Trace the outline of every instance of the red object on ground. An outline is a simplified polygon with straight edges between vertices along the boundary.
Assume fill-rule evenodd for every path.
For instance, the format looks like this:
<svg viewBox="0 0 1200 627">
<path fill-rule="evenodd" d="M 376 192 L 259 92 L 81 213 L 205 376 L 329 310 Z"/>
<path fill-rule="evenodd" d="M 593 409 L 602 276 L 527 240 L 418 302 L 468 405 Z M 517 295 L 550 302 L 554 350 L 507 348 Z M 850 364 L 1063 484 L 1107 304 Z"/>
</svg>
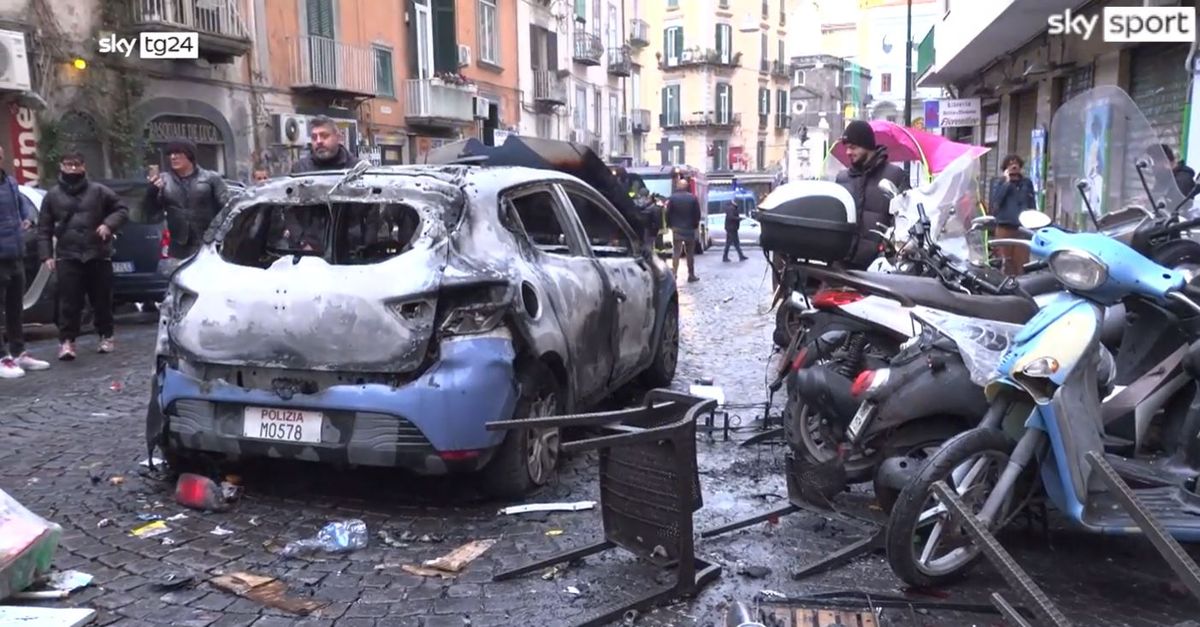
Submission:
<svg viewBox="0 0 1200 627">
<path fill-rule="evenodd" d="M 194 509 L 211 511 L 223 509 L 225 505 L 222 489 L 212 480 L 207 477 L 190 473 L 182 473 L 178 479 L 175 494 L 176 501 L 181 505 Z"/>
</svg>

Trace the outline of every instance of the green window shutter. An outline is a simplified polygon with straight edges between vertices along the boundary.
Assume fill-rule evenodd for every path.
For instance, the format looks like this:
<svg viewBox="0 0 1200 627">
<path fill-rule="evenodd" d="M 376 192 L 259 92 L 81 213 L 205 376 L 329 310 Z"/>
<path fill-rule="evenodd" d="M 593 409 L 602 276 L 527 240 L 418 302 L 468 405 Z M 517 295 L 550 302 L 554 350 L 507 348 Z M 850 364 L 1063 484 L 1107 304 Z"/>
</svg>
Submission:
<svg viewBox="0 0 1200 627">
<path fill-rule="evenodd" d="M 683 31 L 683 27 L 674 27 L 676 31 L 675 42 L 675 58 L 681 58 L 684 48 Z"/>
<path fill-rule="evenodd" d="M 432 0 L 432 25 L 434 44 L 434 73 L 458 73 L 458 62 L 455 20 L 455 0 Z"/>
<path fill-rule="evenodd" d="M 335 38 L 334 19 L 333 0 L 306 0 L 306 9 L 309 35 L 323 37 L 331 39 Z"/>
<path fill-rule="evenodd" d="M 405 0 L 405 9 L 409 18 L 405 27 L 406 35 L 406 61 L 409 78 L 414 79 L 419 78 L 419 55 L 417 45 L 417 20 L 415 8 L 415 0 Z"/>
<path fill-rule="evenodd" d="M 664 87 L 661 92 L 661 103 L 660 126 L 665 127 L 669 119 L 668 110 L 668 93 L 671 87 Z"/>
<path fill-rule="evenodd" d="M 374 53 L 376 80 L 378 95 L 388 97 L 395 97 L 394 75 L 391 50 L 379 48 L 374 48 Z"/>
<path fill-rule="evenodd" d="M 575 8 L 575 16 L 581 20 L 585 20 L 587 11 L 586 6 L 586 0 L 575 0 L 574 6 Z"/>
</svg>

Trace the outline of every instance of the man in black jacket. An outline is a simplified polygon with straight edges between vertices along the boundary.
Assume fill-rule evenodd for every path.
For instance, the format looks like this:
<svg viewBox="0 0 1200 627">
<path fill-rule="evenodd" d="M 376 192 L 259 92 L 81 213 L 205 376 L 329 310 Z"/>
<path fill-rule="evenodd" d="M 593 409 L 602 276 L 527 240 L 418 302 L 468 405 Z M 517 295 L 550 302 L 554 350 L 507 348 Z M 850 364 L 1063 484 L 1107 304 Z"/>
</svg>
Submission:
<svg viewBox="0 0 1200 627">
<path fill-rule="evenodd" d="M 673 246 L 672 263 L 673 273 L 678 277 L 678 268 L 681 255 L 685 253 L 689 275 L 688 282 L 696 282 L 700 278 L 696 275 L 694 261 L 694 251 L 697 241 L 702 214 L 698 198 L 688 190 L 688 180 L 681 177 L 676 180 L 675 190 L 667 201 L 666 208 L 667 225 L 671 229 Z"/>
<path fill-rule="evenodd" d="M 170 235 L 168 254 L 173 267 L 199 251 L 203 242 L 203 236 L 213 220 L 230 199 L 230 192 L 222 176 L 216 172 L 202 168 L 196 162 L 196 146 L 187 139 L 176 139 L 166 146 L 170 168 L 167 172 L 157 173 L 150 177 L 143 208 L 148 216 L 164 215 Z"/>
<path fill-rule="evenodd" d="M 744 261 L 748 259 L 743 253 L 740 244 L 739 228 L 742 217 L 738 206 L 735 200 L 730 200 L 725 207 L 725 235 L 726 239 L 723 258 L 723 262 L 730 262 L 729 253 L 731 244 L 736 248 L 740 261 Z"/>
<path fill-rule="evenodd" d="M 325 116 L 315 116 L 309 122 L 311 148 L 310 152 L 292 164 L 291 173 L 296 174 L 311 172 L 349 169 L 355 165 L 356 161 L 341 143 L 340 131 L 333 119 Z"/>
<path fill-rule="evenodd" d="M 889 162 L 886 147 L 876 145 L 875 133 L 867 121 L 856 120 L 849 123 L 841 138 L 851 162 L 850 167 L 838 174 L 836 181 L 849 191 L 856 204 L 859 242 L 846 266 L 851 268 L 865 270 L 878 254 L 879 238 L 870 230 L 890 227 L 894 221 L 889 210 L 890 200 L 878 187 L 880 180 L 888 179 L 902 192 L 910 188 L 909 182 L 904 170 Z"/>
<path fill-rule="evenodd" d="M 73 360 L 76 356 L 75 342 L 80 330 L 81 315 L 85 293 L 94 311 L 96 329 L 100 338 L 97 353 L 111 353 L 114 349 L 113 337 L 114 331 L 112 293 L 113 283 L 112 253 L 114 234 L 128 221 L 128 210 L 115 192 L 106 186 L 88 181 L 83 156 L 78 152 L 68 152 L 61 157 L 59 181 L 44 197 L 38 222 L 40 256 L 46 266 L 57 273 L 57 287 L 59 302 L 59 360 Z"/>
<path fill-rule="evenodd" d="M 1031 180 L 1023 175 L 1024 160 L 1018 155 L 1012 154 L 1005 157 L 1001 165 L 1003 173 L 1003 177 L 994 182 L 989 195 L 989 207 L 991 215 L 996 218 L 996 238 L 1001 239 L 1027 239 L 1020 226 L 1020 213 L 1037 207 L 1035 190 Z M 1029 257 L 1028 248 L 1018 245 L 995 246 L 1003 265 L 1003 271 L 1010 276 L 1021 275 Z"/>
<path fill-rule="evenodd" d="M 1176 158 L 1177 156 L 1169 145 L 1163 143 L 1161 147 L 1169 163 L 1175 183 L 1185 198 L 1190 194 L 1195 186 L 1195 180 L 1196 174 L 1194 170 Z M 1175 207 L 1168 207 L 1169 210 Z"/>
</svg>

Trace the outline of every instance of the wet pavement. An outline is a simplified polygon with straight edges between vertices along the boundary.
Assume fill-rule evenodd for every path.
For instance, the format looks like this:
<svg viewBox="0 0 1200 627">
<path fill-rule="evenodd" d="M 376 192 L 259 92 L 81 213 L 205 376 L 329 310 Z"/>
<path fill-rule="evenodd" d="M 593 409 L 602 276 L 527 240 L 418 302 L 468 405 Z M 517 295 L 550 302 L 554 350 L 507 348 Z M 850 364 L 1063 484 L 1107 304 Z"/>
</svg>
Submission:
<svg viewBox="0 0 1200 627">
<path fill-rule="evenodd" d="M 497 516 L 501 503 L 483 501 L 470 478 L 420 479 L 389 470 L 340 471 L 317 465 L 278 462 L 247 464 L 237 469 L 246 492 L 229 513 L 201 513 L 175 505 L 171 486 L 144 472 L 144 415 L 151 365 L 154 323 L 149 315 L 122 316 L 116 355 L 96 355 L 94 337 L 80 340 L 80 359 L 15 381 L 0 381 L 0 487 L 36 512 L 64 526 L 55 568 L 81 570 L 96 576 L 93 585 L 49 606 L 92 607 L 100 625 L 469 625 L 566 624 L 647 585 L 670 578 L 615 550 L 557 570 L 502 582 L 490 581 L 496 572 L 599 539 L 598 511 Z M 736 429 L 732 442 L 701 437 L 697 451 L 706 506 L 695 516 L 700 530 L 781 506 L 785 493 L 781 445 L 738 446 L 757 431 L 752 422 L 764 412 L 767 359 L 771 350 L 770 278 L 761 255 L 748 250 L 750 261 L 723 264 L 718 253 L 699 258 L 700 282 L 681 286 L 682 353 L 675 388 L 683 390 L 700 378 L 722 387 Z M 1140 539 L 1100 541 L 1095 537 L 1016 523 L 1004 536 L 1005 544 L 1077 625 L 1172 625 L 1200 614 L 1200 606 L 1183 591 L 1148 543 Z M 904 593 L 880 555 L 800 581 L 791 578 L 795 569 L 858 538 L 860 530 L 816 515 L 800 513 L 696 543 L 699 556 L 723 566 L 722 577 L 696 597 L 637 618 L 636 625 L 721 625 L 728 600 L 752 601 L 764 589 L 791 596 L 828 591 L 859 591 L 878 596 Z M 328 604 L 310 617 L 299 618 L 217 589 L 204 581 L 215 575 L 242 571 L 280 578 L 295 596 Z M 371 532 L 370 547 L 347 554 L 294 558 L 280 556 L 279 546 L 311 535 L 327 521 L 362 518 Z M 559 478 L 530 502 L 597 499 L 595 455 L 569 457 Z M 496 539 L 496 544 L 454 579 L 420 577 L 400 570 L 476 539 Z M 881 625 L 1001 625 L 999 616 L 884 609 Z M 1005 587 L 990 567 L 981 564 L 963 584 L 913 598 L 986 604 L 988 592 Z M 146 514 L 187 517 L 167 522 L 170 532 L 150 539 L 130 536 Z M 54 350 L 53 330 L 35 329 L 32 347 L 44 358 Z M 169 591 L 156 585 L 169 573 L 192 575 L 197 583 Z M 852 493 L 843 502 L 861 517 L 873 514 L 868 496 Z M 388 546 L 377 533 L 398 539 L 406 546 Z"/>
</svg>

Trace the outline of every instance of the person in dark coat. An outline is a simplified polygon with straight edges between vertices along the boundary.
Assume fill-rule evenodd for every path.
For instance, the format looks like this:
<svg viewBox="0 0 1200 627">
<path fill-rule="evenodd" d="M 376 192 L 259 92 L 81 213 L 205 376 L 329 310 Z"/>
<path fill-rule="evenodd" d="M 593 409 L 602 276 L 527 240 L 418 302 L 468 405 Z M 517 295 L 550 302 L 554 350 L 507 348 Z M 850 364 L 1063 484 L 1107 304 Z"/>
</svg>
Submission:
<svg viewBox="0 0 1200 627">
<path fill-rule="evenodd" d="M 230 200 L 230 192 L 222 176 L 216 172 L 202 168 L 196 163 L 196 145 L 187 139 L 177 139 L 168 143 L 166 147 L 170 168 L 167 172 L 155 173 L 150 176 L 143 207 L 148 216 L 165 215 L 170 241 L 167 252 L 172 266 L 177 267 L 179 263 L 195 254 L 202 247 L 204 234 L 216 216 Z"/>
<path fill-rule="evenodd" d="M 673 272 L 677 277 L 680 257 L 685 254 L 689 274 L 688 283 L 700 280 L 695 271 L 694 256 L 702 214 L 699 201 L 695 195 L 688 190 L 688 181 L 684 178 L 677 178 L 675 186 L 676 188 L 666 203 L 666 212 L 667 226 L 671 229 L 673 242 L 672 265 Z"/>
<path fill-rule="evenodd" d="M 878 187 L 881 180 L 889 180 L 902 192 L 910 188 L 908 178 L 903 169 L 889 162 L 887 147 L 877 145 L 874 132 L 868 122 L 856 119 L 848 124 L 840 140 L 843 144 L 851 161 L 850 167 L 838 174 L 836 181 L 848 190 L 856 204 L 858 230 L 858 244 L 846 265 L 853 269 L 866 270 L 878 254 L 880 239 L 871 230 L 890 227 L 894 219 L 889 210 L 890 200 Z"/>
<path fill-rule="evenodd" d="M 740 243 L 739 230 L 742 218 L 740 210 L 735 200 L 731 200 L 725 206 L 725 245 L 723 259 L 724 262 L 730 262 L 729 253 L 731 245 L 736 248 L 740 261 L 744 261 L 748 259 L 743 253 Z"/>
<path fill-rule="evenodd" d="M 639 189 L 635 202 L 640 212 L 644 248 L 653 253 L 656 249 L 658 236 L 662 226 L 663 218 L 663 212 L 658 200 L 660 198 L 649 192 L 644 186 Z"/>
<path fill-rule="evenodd" d="M 315 116 L 309 123 L 311 150 L 293 164 L 290 171 L 294 174 L 323 171 L 330 171 L 351 169 L 357 162 L 341 142 L 340 131 L 333 119 L 325 116 Z"/>
<path fill-rule="evenodd" d="M 1195 182 L 1196 172 L 1191 168 L 1178 159 L 1176 154 L 1170 146 L 1162 143 L 1161 147 L 1169 163 L 1175 183 L 1185 198 L 1192 192 L 1196 184 Z M 1172 206 L 1167 209 L 1173 209 Z"/>
<path fill-rule="evenodd" d="M 1036 196 L 1032 181 L 1023 175 L 1024 160 L 1016 154 L 1007 155 L 1001 164 L 1003 176 L 993 183 L 989 196 L 989 204 L 990 214 L 996 218 L 996 238 L 1026 238 L 1020 226 L 1020 214 L 1024 211 L 1037 208 Z M 995 247 L 1003 262 L 1003 271 L 1010 276 L 1017 276 L 1023 273 L 1023 269 L 1029 258 L 1028 248 L 1016 245 Z"/>
<path fill-rule="evenodd" d="M 114 331 L 112 293 L 113 279 L 112 257 L 114 236 L 128 220 L 128 209 L 114 191 L 103 185 L 88 180 L 83 155 L 78 152 L 68 152 L 61 157 L 59 181 L 44 198 L 38 223 L 40 257 L 46 266 L 57 273 L 57 289 L 59 301 L 59 360 L 73 360 L 76 356 L 75 342 L 80 332 L 81 318 L 85 294 L 94 311 L 95 325 L 100 339 L 97 352 L 110 354 L 114 349 L 113 337 Z"/>
<path fill-rule="evenodd" d="M 0 347 L 0 379 L 13 379 L 21 377 L 28 371 L 37 371 L 49 368 L 49 363 L 34 358 L 25 348 L 23 329 L 23 304 L 25 289 L 25 247 L 24 232 L 31 229 L 36 210 L 32 202 L 19 191 L 17 181 L 0 167 L 0 302 L 3 306 L 7 351 Z M 0 147 L 0 164 L 5 163 L 4 152 Z"/>
</svg>

